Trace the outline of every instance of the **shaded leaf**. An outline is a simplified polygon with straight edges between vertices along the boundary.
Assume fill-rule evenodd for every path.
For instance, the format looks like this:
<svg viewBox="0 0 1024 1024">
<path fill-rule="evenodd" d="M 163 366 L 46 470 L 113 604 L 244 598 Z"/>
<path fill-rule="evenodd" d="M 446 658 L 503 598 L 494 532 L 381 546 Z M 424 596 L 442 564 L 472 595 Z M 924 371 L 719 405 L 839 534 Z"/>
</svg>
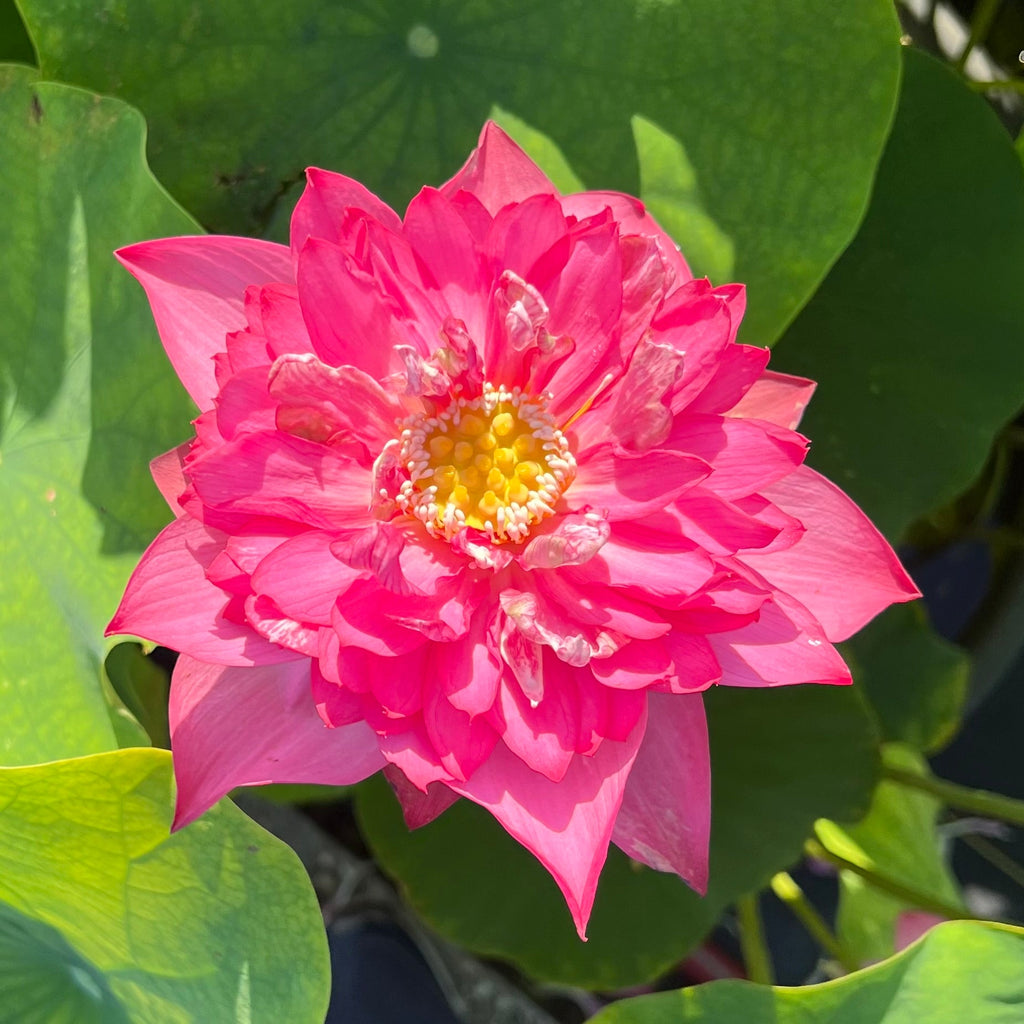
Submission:
<svg viewBox="0 0 1024 1024">
<path fill-rule="evenodd" d="M 890 608 L 853 637 L 846 646 L 853 657 L 855 679 L 879 717 L 883 740 L 907 743 L 925 753 L 934 753 L 949 742 L 959 725 L 968 690 L 970 659 L 965 651 L 943 639 L 930 628 L 923 606 L 915 603 Z"/>
<path fill-rule="evenodd" d="M 731 280 L 735 259 L 734 244 L 708 214 L 702 200 L 695 171 L 682 144 L 644 118 L 635 116 L 632 121 L 640 172 L 640 195 L 650 212 L 681 248 L 695 276 L 707 276 L 714 284 Z"/>
<path fill-rule="evenodd" d="M 842 826 L 830 821 L 819 821 L 814 828 L 818 839 L 826 848 L 852 862 L 960 910 L 965 909 L 935 828 L 942 804 L 928 794 L 883 780 L 875 791 L 868 814 L 856 825 Z M 878 890 L 851 872 L 840 871 L 841 892 L 837 923 L 839 937 L 855 957 L 864 963 L 882 959 L 894 953 L 896 917 L 913 906 Z M 909 747 L 892 744 L 886 748 L 885 763 L 921 775 L 928 770 L 923 758 Z"/>
<path fill-rule="evenodd" d="M 744 338 L 770 343 L 801 306 L 857 229 L 896 101 L 899 25 L 889 0 L 853 0 L 834 6 L 823 20 L 818 0 L 734 1 L 569 0 L 523 4 L 505 0 L 403 0 L 326 6 L 318 0 L 253 4 L 238 0 L 191 6 L 186 17 L 176 0 L 96 7 L 95 0 L 21 0 L 45 75 L 120 96 L 141 108 L 152 128 L 150 158 L 160 179 L 212 230 L 250 234 L 263 230 L 279 198 L 310 164 L 344 171 L 401 207 L 424 183 L 439 184 L 463 162 L 492 106 L 511 112 L 556 141 L 575 171 L 589 186 L 637 192 L 638 182 L 629 119 L 639 113 L 685 143 L 711 215 L 737 246 L 736 275 L 751 286 Z"/>
<path fill-rule="evenodd" d="M 905 48 L 905 76 L 898 114 L 879 170 L 872 201 L 860 233 L 776 349 L 778 368 L 817 379 L 820 385 L 800 429 L 815 440 L 810 461 L 854 497 L 890 538 L 899 538 L 914 519 L 945 504 L 967 488 L 981 470 L 995 434 L 1024 402 L 1024 170 L 1007 134 L 988 105 L 947 68 L 925 54 Z"/>
</svg>

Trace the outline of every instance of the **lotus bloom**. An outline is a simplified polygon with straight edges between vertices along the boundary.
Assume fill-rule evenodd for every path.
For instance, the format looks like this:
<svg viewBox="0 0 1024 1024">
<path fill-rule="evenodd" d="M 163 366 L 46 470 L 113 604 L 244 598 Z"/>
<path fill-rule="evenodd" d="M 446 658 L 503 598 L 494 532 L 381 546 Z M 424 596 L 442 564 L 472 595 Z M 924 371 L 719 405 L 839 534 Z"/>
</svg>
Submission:
<svg viewBox="0 0 1024 1024">
<path fill-rule="evenodd" d="M 814 384 L 765 370 L 769 352 L 734 341 L 745 303 L 743 288 L 694 279 L 678 250 L 635 198 L 601 191 L 564 196 L 498 128 L 489 123 L 465 166 L 441 189 L 423 188 L 402 218 L 354 180 L 314 168 L 291 221 L 291 248 L 246 238 L 188 237 L 134 244 L 117 254 L 146 290 L 167 354 L 200 411 L 191 443 L 154 460 L 153 474 L 176 517 L 144 554 L 108 631 L 141 636 L 180 651 L 169 706 L 180 828 L 237 786 L 274 782 L 352 784 L 384 768 L 413 827 L 424 824 L 461 796 L 482 805 L 551 871 L 583 936 L 609 842 L 654 869 L 675 872 L 699 892 L 706 887 L 710 809 L 709 752 L 701 691 L 716 684 L 750 687 L 851 681 L 834 645 L 888 605 L 917 595 L 888 544 L 844 493 L 803 465 L 808 441 L 794 430 Z"/>
</svg>

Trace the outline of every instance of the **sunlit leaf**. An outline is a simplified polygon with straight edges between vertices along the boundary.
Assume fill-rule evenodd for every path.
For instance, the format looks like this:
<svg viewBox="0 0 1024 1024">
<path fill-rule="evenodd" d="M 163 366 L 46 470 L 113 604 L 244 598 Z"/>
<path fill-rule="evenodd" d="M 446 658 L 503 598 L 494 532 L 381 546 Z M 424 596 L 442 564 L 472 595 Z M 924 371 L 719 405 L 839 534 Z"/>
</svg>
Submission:
<svg viewBox="0 0 1024 1024">
<path fill-rule="evenodd" d="M 107 642 L 101 636 L 137 556 L 170 514 L 148 477 L 148 459 L 180 440 L 193 413 L 162 352 L 143 293 L 111 256 L 115 247 L 142 238 L 197 230 L 194 224 L 162 191 L 143 162 L 144 129 L 140 116 L 122 103 L 59 85 L 39 82 L 28 68 L 0 68 L 0 193 L 5 199 L 0 225 L 0 260 L 6 305 L 0 324 L 0 491 L 5 499 L 0 538 L 0 684 L 5 716 L 0 741 L 0 763 L 23 764 L 96 752 L 116 745 L 99 682 Z"/>
<path fill-rule="evenodd" d="M 29 1022 L 32 1006 L 74 999 L 87 1009 L 79 1016 L 40 1018 L 40 1023 L 89 1021 L 90 1006 L 108 1007 L 93 1019 L 108 1024 L 128 1020 L 135 1024 L 220 1024 L 321 1024 L 326 1009 L 329 973 L 324 932 L 314 892 L 296 855 L 226 801 L 184 831 L 168 836 L 172 802 L 170 755 L 165 750 L 123 750 L 34 767 L 0 768 L 0 913 L 0 1021 Z M 24 969 L 17 987 L 4 983 L 4 970 Z M 25 933 L 21 961 L 15 959 L 14 928 Z"/>
</svg>

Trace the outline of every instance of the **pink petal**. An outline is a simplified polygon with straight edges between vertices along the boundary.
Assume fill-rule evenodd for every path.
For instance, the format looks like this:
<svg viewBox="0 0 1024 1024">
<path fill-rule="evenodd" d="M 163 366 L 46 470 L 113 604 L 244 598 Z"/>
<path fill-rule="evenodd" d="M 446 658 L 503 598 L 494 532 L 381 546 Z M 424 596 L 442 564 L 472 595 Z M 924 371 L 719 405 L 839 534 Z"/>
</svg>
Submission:
<svg viewBox="0 0 1024 1024">
<path fill-rule="evenodd" d="M 423 337 L 436 338 L 444 317 L 436 317 L 436 322 L 416 324 L 402 318 L 399 309 L 384 292 L 380 278 L 359 268 L 349 254 L 339 246 L 313 238 L 300 251 L 297 272 L 299 297 L 306 324 L 317 354 L 327 364 L 356 366 L 378 380 L 401 368 L 394 346 L 410 345 L 424 357 L 430 354 Z"/>
<path fill-rule="evenodd" d="M 488 809 L 511 835 L 535 854 L 551 873 L 567 901 L 579 934 L 583 939 L 596 892 L 597 884 L 626 782 L 646 725 L 645 714 L 624 742 L 605 741 L 592 757 L 575 756 L 565 775 L 557 784 L 530 769 L 501 743 L 467 783 L 449 783 L 452 789 Z"/>
<path fill-rule="evenodd" d="M 506 747 L 529 768 L 554 782 L 560 781 L 569 769 L 579 742 L 581 705 L 577 675 L 580 671 L 560 662 L 549 649 L 540 647 L 544 690 L 536 706 L 509 672 L 503 676 L 498 691 L 498 702 L 491 715 L 495 729 L 500 733 Z"/>
<path fill-rule="evenodd" d="M 466 222 L 452 202 L 436 189 L 424 188 L 410 203 L 404 221 L 404 234 L 415 252 L 431 273 L 452 314 L 464 322 L 470 336 L 483 340 L 486 323 L 486 286 L 485 269 L 479 248 Z"/>
<path fill-rule="evenodd" d="M 315 168 L 308 168 L 306 172 L 307 184 L 292 214 L 290 235 L 293 252 L 297 255 L 310 236 L 333 242 L 340 242 L 339 226 L 345 221 L 345 211 L 352 208 L 361 209 L 393 231 L 401 231 L 401 221 L 394 211 L 358 182 L 343 175 Z"/>
<path fill-rule="evenodd" d="M 729 501 L 760 491 L 791 473 L 805 458 L 808 442 L 799 434 L 758 421 L 734 419 L 720 416 L 686 415 L 677 417 L 670 433 L 663 443 L 663 447 L 700 458 L 711 466 L 711 474 L 701 483 L 705 487 Z"/>
<path fill-rule="evenodd" d="M 184 443 L 154 458 L 150 463 L 150 471 L 156 486 L 176 517 L 180 517 L 184 512 L 178 500 L 185 490 L 187 486 L 183 470 L 183 464 L 189 450 L 189 443 Z"/>
<path fill-rule="evenodd" d="M 562 204 L 566 212 L 581 218 L 592 216 L 609 209 L 619 225 L 621 236 L 639 235 L 656 238 L 666 264 L 672 269 L 676 285 L 684 284 L 692 278 L 691 271 L 677 245 L 647 212 L 642 202 L 635 198 L 621 193 L 602 191 L 589 191 L 562 197 Z"/>
<path fill-rule="evenodd" d="M 698 486 L 680 496 L 671 509 L 657 517 L 651 517 L 636 525 L 646 531 L 687 537 L 713 556 L 730 555 L 745 549 L 761 549 L 775 542 L 780 535 L 781 526 L 756 516 L 739 503 L 729 502 L 702 486 Z"/>
<path fill-rule="evenodd" d="M 738 344 L 728 344 L 721 351 L 713 373 L 687 407 L 688 413 L 723 414 L 733 409 L 746 393 L 756 386 L 758 380 L 764 375 L 770 354 L 769 350 Z M 756 418 L 752 412 L 745 415 Z"/>
<path fill-rule="evenodd" d="M 274 361 L 266 385 L 271 397 L 278 403 L 277 424 L 280 429 L 311 440 L 328 442 L 337 435 L 357 439 L 368 447 L 371 462 L 387 442 L 396 436 L 398 422 L 406 413 L 395 397 L 384 390 L 374 378 L 352 366 L 330 367 L 311 355 L 285 355 Z"/>
<path fill-rule="evenodd" d="M 758 619 L 736 630 L 709 634 L 708 639 L 721 666 L 723 685 L 758 687 L 811 683 L 842 685 L 851 683 L 850 670 L 808 612 L 784 594 L 778 594 L 761 607 Z"/>
<path fill-rule="evenodd" d="M 627 370 L 615 388 L 614 404 L 608 417 L 608 426 L 616 440 L 625 447 L 643 452 L 661 444 L 670 434 L 672 427 L 672 417 L 665 400 L 681 374 L 684 357 L 674 346 L 657 344 L 648 339 L 641 342 L 634 351 Z"/>
<path fill-rule="evenodd" d="M 384 774 L 397 796 L 402 807 L 403 816 L 407 827 L 413 830 L 428 824 L 459 799 L 458 795 L 441 782 L 433 782 L 428 785 L 426 794 L 422 792 L 408 780 L 397 766 L 389 764 L 384 767 Z"/>
<path fill-rule="evenodd" d="M 332 556 L 331 546 L 337 539 L 336 535 L 320 531 L 308 531 L 287 540 L 261 561 L 252 576 L 252 587 L 258 593 L 268 595 L 283 612 L 299 621 L 327 626 L 331 621 L 331 612 L 339 596 L 362 575 L 362 570 L 352 568 Z"/>
<path fill-rule="evenodd" d="M 699 546 L 676 534 L 656 532 L 640 524 L 625 522 L 614 524 L 612 535 L 593 561 L 572 573 L 572 578 L 581 585 L 599 582 L 614 587 L 627 588 L 637 596 L 643 596 L 657 605 L 678 603 L 691 596 L 708 583 L 717 570 L 715 564 Z"/>
<path fill-rule="evenodd" d="M 606 658 L 592 660 L 589 666 L 596 679 L 605 686 L 626 690 L 654 688 L 664 692 L 685 693 L 701 691 L 720 681 L 722 672 L 709 642 L 704 636 L 675 632 L 660 638 L 630 643 Z"/>
<path fill-rule="evenodd" d="M 310 695 L 310 670 L 308 658 L 282 665 L 241 668 L 210 665 L 182 655 L 175 668 L 172 682 L 169 715 L 177 790 L 174 829 L 188 825 L 236 786 L 275 783 L 355 784 L 381 768 L 384 763 L 374 734 L 363 722 L 328 730 L 317 714 Z"/>
<path fill-rule="evenodd" d="M 520 202 L 535 194 L 557 194 L 554 186 L 546 176 L 506 134 L 492 122 L 488 121 L 482 129 L 477 148 L 471 154 L 464 166 L 441 189 L 443 196 L 452 197 L 460 189 L 470 191 L 493 216 L 503 207 L 513 202 Z"/>
<path fill-rule="evenodd" d="M 584 510 L 588 507 L 606 513 L 609 520 L 613 522 L 641 517 L 665 508 L 685 491 L 710 475 L 711 467 L 699 458 L 669 451 L 655 450 L 640 454 L 616 448 L 613 444 L 606 442 L 581 454 L 576 477 L 566 495 L 574 509 Z"/>
<path fill-rule="evenodd" d="M 622 364 L 615 327 L 622 313 L 622 267 L 617 227 L 613 223 L 600 226 L 582 235 L 572 232 L 572 252 L 552 284 L 543 290 L 550 312 L 547 328 L 553 335 L 571 337 L 574 343 L 573 352 L 555 366 L 553 372 L 538 379 L 537 386 L 556 396 L 550 408 L 556 419 L 571 415 L 590 397 L 606 373 L 620 368 Z"/>
<path fill-rule="evenodd" d="M 162 342 L 177 374 L 200 410 L 210 409 L 218 389 L 215 376 L 214 354 L 225 351 L 227 333 L 245 328 L 244 295 L 248 286 L 276 282 L 290 282 L 293 278 L 290 254 L 285 247 L 260 240 L 219 236 L 172 238 L 141 243 L 118 250 L 116 256 L 145 288 Z"/>
<path fill-rule="evenodd" d="M 628 779 L 611 840 L 628 856 L 656 870 L 676 873 L 702 896 L 707 889 L 711 809 L 711 777 L 707 727 L 701 695 L 650 694 L 647 730 Z"/>
<path fill-rule="evenodd" d="M 205 504 L 224 511 L 276 517 L 320 528 L 352 528 L 372 522 L 369 512 L 371 479 L 369 471 L 328 447 L 274 430 L 248 434 L 223 445 L 191 467 L 190 474 L 194 487 Z"/>
<path fill-rule="evenodd" d="M 395 765 L 410 782 L 423 793 L 427 793 L 433 783 L 451 784 L 454 780 L 448 771 L 442 766 L 421 722 L 409 720 L 402 729 L 379 735 L 378 742 L 382 753 L 389 763 Z"/>
<path fill-rule="evenodd" d="M 603 516 L 595 512 L 568 514 L 548 519 L 531 531 L 531 538 L 519 557 L 520 564 L 527 569 L 552 568 L 568 565 L 581 565 L 591 560 L 601 549 L 611 534 L 611 526 Z"/>
<path fill-rule="evenodd" d="M 727 414 L 731 416 L 765 420 L 790 429 L 796 429 L 816 387 L 816 382 L 804 378 L 766 371 Z"/>
<path fill-rule="evenodd" d="M 224 612 L 232 596 L 209 581 L 205 570 L 223 550 L 225 537 L 188 517 L 180 517 L 165 527 L 143 555 L 128 584 L 119 606 L 104 635 L 123 633 L 135 635 L 203 660 L 223 665 L 242 666 L 283 662 L 297 658 L 295 654 L 267 641 L 248 625 L 224 618 Z"/>
<path fill-rule="evenodd" d="M 771 554 L 745 553 L 742 559 L 778 589 L 790 594 L 807 607 L 824 628 L 827 637 L 835 643 L 847 638 L 890 604 L 912 600 L 921 596 L 888 543 L 849 497 L 828 480 L 805 466 L 763 490 L 763 495 L 800 520 L 807 531 L 791 548 Z"/>
</svg>

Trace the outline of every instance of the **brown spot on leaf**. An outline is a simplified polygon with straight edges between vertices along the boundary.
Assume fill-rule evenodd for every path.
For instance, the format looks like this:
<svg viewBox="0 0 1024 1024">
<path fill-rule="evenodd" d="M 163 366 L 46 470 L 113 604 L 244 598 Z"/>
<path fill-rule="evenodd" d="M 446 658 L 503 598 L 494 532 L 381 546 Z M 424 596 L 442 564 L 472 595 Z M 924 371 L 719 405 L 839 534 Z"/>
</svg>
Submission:
<svg viewBox="0 0 1024 1024">
<path fill-rule="evenodd" d="M 31 99 L 31 115 L 35 124 L 39 124 L 42 119 L 44 111 L 38 96 L 36 93 L 33 93 Z"/>
</svg>

